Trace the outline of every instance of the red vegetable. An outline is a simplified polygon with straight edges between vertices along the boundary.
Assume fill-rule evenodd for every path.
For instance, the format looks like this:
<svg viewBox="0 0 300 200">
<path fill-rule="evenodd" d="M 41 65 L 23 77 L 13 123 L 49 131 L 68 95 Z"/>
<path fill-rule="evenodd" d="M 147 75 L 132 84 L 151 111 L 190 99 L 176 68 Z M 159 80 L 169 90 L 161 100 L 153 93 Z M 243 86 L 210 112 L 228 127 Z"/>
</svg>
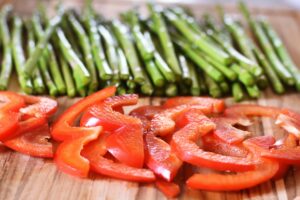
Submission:
<svg viewBox="0 0 300 200">
<path fill-rule="evenodd" d="M 90 161 L 91 169 L 96 172 L 101 174 L 120 179 L 132 181 L 145 182 L 152 182 L 156 179 L 152 171 L 145 169 L 136 168 L 132 167 L 119 163 L 117 163 L 107 158 L 103 157 L 107 153 L 106 144 L 106 139 L 109 134 L 102 134 L 98 139 L 92 142 L 85 146 L 82 152 L 82 156 L 83 155 Z"/>
<path fill-rule="evenodd" d="M 168 181 L 172 181 L 173 180 L 182 164 L 182 162 L 172 150 L 169 144 L 154 135 L 154 134 L 150 132 L 145 134 L 144 139 L 145 137 L 145 144 L 146 148 L 145 153 L 145 163 L 149 169 L 151 169 L 155 174 Z"/>
<path fill-rule="evenodd" d="M 169 108 L 178 106 L 183 105 L 196 105 L 201 106 L 204 108 L 209 108 L 209 113 L 219 113 L 223 112 L 225 108 L 225 104 L 223 100 L 211 98 L 209 97 L 173 97 L 175 98 L 171 98 L 166 101 L 163 106 L 165 108 Z"/>
<path fill-rule="evenodd" d="M 140 120 L 134 117 L 128 116 L 113 110 L 113 107 L 119 106 L 132 105 L 137 103 L 138 97 L 137 95 L 124 95 L 122 96 L 117 96 L 109 98 L 102 102 L 89 108 L 82 117 L 81 124 L 84 126 L 102 126 L 106 132 L 107 131 L 111 133 L 108 137 L 106 143 L 108 151 L 116 158 L 121 162 L 130 166 L 139 168 L 143 166 L 144 160 L 144 148 L 142 132 L 142 124 Z"/>
<path fill-rule="evenodd" d="M 252 187 L 262 183 L 269 180 L 275 175 L 279 168 L 278 162 L 266 159 L 262 159 L 262 162 L 256 166 L 254 170 L 244 172 L 235 174 L 215 174 L 217 173 L 209 174 L 195 174 L 186 181 L 186 184 L 190 187 L 196 189 L 200 189 L 218 191 L 227 191 L 240 190 Z"/>
<path fill-rule="evenodd" d="M 190 119 L 194 120 L 178 131 L 174 133 L 171 143 L 172 148 L 176 151 L 178 156 L 184 161 L 197 166 L 202 167 L 207 167 L 218 170 L 244 171 L 250 170 L 254 168 L 254 162 L 251 161 L 245 158 L 226 156 L 218 154 L 211 152 L 207 152 L 200 148 L 196 143 L 200 138 L 202 136 L 215 129 L 215 125 L 212 121 L 202 114 L 196 112 L 193 110 L 186 114 L 191 115 Z"/>
<path fill-rule="evenodd" d="M 168 182 L 161 180 L 157 180 L 155 183 L 157 188 L 169 198 L 173 198 L 179 195 L 180 191 L 180 189 L 179 185 L 172 182 Z"/>
<path fill-rule="evenodd" d="M 83 135 L 87 131 L 94 128 L 81 127 L 77 127 L 73 125 L 76 119 L 85 109 L 94 104 L 102 101 L 108 97 L 113 96 L 117 88 L 113 87 L 108 87 L 106 88 L 101 90 L 81 100 L 74 104 L 70 107 L 57 119 L 52 128 L 51 134 L 53 138 L 54 139 L 58 141 L 63 141 L 68 139 L 72 139 Z"/>
</svg>

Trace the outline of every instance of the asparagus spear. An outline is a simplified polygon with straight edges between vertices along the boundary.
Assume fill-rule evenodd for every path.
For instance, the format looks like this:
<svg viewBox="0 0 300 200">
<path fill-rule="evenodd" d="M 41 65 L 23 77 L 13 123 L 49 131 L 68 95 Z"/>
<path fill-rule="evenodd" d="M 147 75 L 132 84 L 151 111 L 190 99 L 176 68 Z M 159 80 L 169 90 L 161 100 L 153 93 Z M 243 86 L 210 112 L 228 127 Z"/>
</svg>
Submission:
<svg viewBox="0 0 300 200">
<path fill-rule="evenodd" d="M 130 89 L 135 89 L 137 85 L 135 81 L 134 82 L 133 77 L 130 73 L 130 75 L 127 81 L 126 82 L 127 87 Z"/>
<path fill-rule="evenodd" d="M 233 97 L 236 102 L 242 101 L 245 97 L 245 96 L 242 86 L 239 82 L 235 82 L 230 86 L 232 86 L 231 88 Z"/>
<path fill-rule="evenodd" d="M 153 86 L 150 80 L 145 72 L 143 71 L 144 82 L 140 87 L 140 89 L 143 95 L 144 94 L 148 96 L 151 96 L 153 94 L 154 90 Z"/>
<path fill-rule="evenodd" d="M 137 83 L 142 84 L 144 83 L 144 78 L 143 76 L 141 64 L 138 58 L 137 53 L 132 40 L 131 39 L 128 31 L 126 26 L 119 21 L 115 20 L 112 23 L 113 29 L 116 36 L 116 37 L 121 45 L 122 48 L 128 61 L 131 71 L 134 77 L 134 79 Z"/>
<path fill-rule="evenodd" d="M 9 79 L 11 75 L 12 71 L 12 62 L 11 41 L 9 28 L 8 23 L 8 16 L 12 9 L 11 5 L 7 5 L 2 8 L 0 15 L 0 34 L 2 39 L 3 49 L 3 57 L 1 65 L 0 82 L 0 90 L 6 90 L 8 86 Z"/>
<path fill-rule="evenodd" d="M 266 74 L 271 84 L 274 91 L 278 94 L 283 94 L 285 90 L 283 85 L 280 80 L 278 76 L 270 65 L 270 64 L 263 54 L 257 47 L 253 46 L 252 48 L 255 55 L 258 61 L 262 67 L 263 67 Z"/>
<path fill-rule="evenodd" d="M 199 82 L 195 67 L 190 63 L 188 61 L 186 64 L 188 69 L 190 73 L 190 75 L 191 81 L 192 81 L 190 86 L 188 86 L 189 88 L 189 93 L 194 96 L 199 96 L 201 93 L 201 89 L 199 85 Z"/>
<path fill-rule="evenodd" d="M 193 80 L 191 72 L 186 59 L 181 53 L 178 58 L 179 58 L 179 62 L 181 67 L 182 75 L 182 79 L 184 83 L 184 84 L 189 85 L 191 85 Z M 195 74 L 197 73 L 195 72 L 194 72 Z"/>
<path fill-rule="evenodd" d="M 269 23 L 265 20 L 261 20 L 260 22 L 264 30 L 273 46 L 274 49 L 281 61 L 283 65 L 287 68 L 294 78 L 294 79 L 296 83 L 296 88 L 299 92 L 300 90 L 300 72 L 291 58 L 281 39 L 276 32 Z"/>
<path fill-rule="evenodd" d="M 149 75 L 155 87 L 160 87 L 164 86 L 165 83 L 164 78 L 158 69 L 156 65 L 153 61 L 146 61 L 146 68 L 147 72 Z"/>
<path fill-rule="evenodd" d="M 22 45 L 22 21 L 19 17 L 15 16 L 14 15 L 13 22 L 12 41 L 12 56 L 14 64 L 15 65 L 18 77 L 18 80 L 22 90 L 26 93 L 29 94 L 33 93 L 33 86 L 30 78 L 29 78 L 23 75 L 24 71 L 23 65 L 25 62 L 25 57 Z"/>
<path fill-rule="evenodd" d="M 151 43 L 150 45 L 149 41 L 142 32 L 137 13 L 134 11 L 128 11 L 128 12 L 123 14 L 123 17 L 126 18 L 130 26 L 133 38 L 135 40 L 137 48 L 142 58 L 147 61 L 151 60 L 154 56 L 154 47 Z"/>
<path fill-rule="evenodd" d="M 120 48 L 118 48 L 117 51 L 118 55 L 119 65 L 118 64 L 119 68 L 120 78 L 122 80 L 128 80 L 130 76 L 130 72 L 126 58 L 122 49 Z"/>
<path fill-rule="evenodd" d="M 67 95 L 70 97 L 74 97 L 76 94 L 76 90 L 74 81 L 70 70 L 69 66 L 64 57 L 60 56 L 59 58 L 59 62 L 62 70 L 62 74 L 63 74 L 65 80 L 66 86 Z"/>
<path fill-rule="evenodd" d="M 227 93 L 230 91 L 230 87 L 227 81 L 224 81 L 220 83 L 219 86 L 221 90 L 223 95 L 229 94 Z"/>
<path fill-rule="evenodd" d="M 86 34 L 84 29 L 81 25 L 80 23 L 73 14 L 69 13 L 68 18 L 71 25 L 76 35 L 80 45 L 81 49 L 82 50 L 84 59 L 90 74 L 90 81 L 88 89 L 88 93 L 90 94 L 97 90 L 98 88 L 97 72 L 94 64 L 92 52 L 89 40 Z"/>
<path fill-rule="evenodd" d="M 35 71 L 32 78 L 33 80 L 33 84 L 34 92 L 38 94 L 44 94 L 46 90 L 43 80 L 41 72 L 39 66 Z M 27 53 L 29 57 L 33 52 L 35 47 L 35 44 L 34 35 L 32 31 L 32 27 L 30 22 L 28 22 L 26 23 L 27 35 Z M 22 55 L 21 51 L 23 51 L 24 50 L 20 49 L 20 53 L 19 57 L 20 56 Z M 22 67 L 23 67 L 25 62 L 23 60 L 22 63 Z M 30 80 L 31 79 L 27 76 L 26 76 L 24 77 Z M 19 47 L 22 48 L 22 47 L 23 46 Z"/>
<path fill-rule="evenodd" d="M 200 55 L 209 63 L 215 67 L 217 69 L 224 74 L 224 76 L 230 80 L 231 81 L 233 81 L 237 79 L 237 74 L 231 69 L 208 56 L 202 53 Z"/>
<path fill-rule="evenodd" d="M 258 98 L 260 95 L 260 91 L 258 87 L 256 86 L 258 85 L 254 85 L 252 86 L 246 86 L 246 89 L 248 93 L 251 98 Z"/>
<path fill-rule="evenodd" d="M 48 58 L 49 60 L 47 53 L 46 55 L 46 51 L 43 51 L 43 53 L 41 57 L 38 62 L 38 67 L 39 67 L 44 81 L 49 91 L 49 94 L 52 96 L 57 96 L 58 94 L 58 90 L 54 82 L 53 81 L 51 76 L 48 70 L 47 63 Z M 31 51 L 30 58 L 35 51 L 35 48 Z"/>
<path fill-rule="evenodd" d="M 87 4 L 86 8 L 84 9 L 83 18 L 83 22 L 88 33 L 89 40 L 91 45 L 92 53 L 95 63 L 96 66 L 98 70 L 100 79 L 103 80 L 108 80 L 112 78 L 113 74 L 112 70 L 109 65 L 105 57 L 104 51 L 101 44 L 101 38 L 98 32 L 97 25 L 97 23 L 95 19 L 94 12 L 91 5 L 91 1 L 90 0 Z"/>
<path fill-rule="evenodd" d="M 60 94 L 65 94 L 66 90 L 66 87 L 60 71 L 52 45 L 49 43 L 48 42 L 44 51 L 48 58 L 50 58 L 49 67 L 50 72 L 54 82 Z M 37 13 L 35 13 L 32 18 L 31 20 L 31 24 L 35 34 L 36 35 L 38 39 L 42 39 L 44 32 L 39 14 Z M 45 17 L 45 19 L 47 25 L 48 21 Z"/>
<path fill-rule="evenodd" d="M 89 72 L 84 65 L 75 52 L 72 48 L 71 45 L 63 32 L 59 27 L 56 32 L 58 43 L 59 48 L 64 57 L 70 65 L 72 67 L 73 75 L 74 78 L 77 91 L 83 95 L 83 91 L 85 90 L 85 86 L 89 84 L 90 79 L 90 75 Z"/>
<path fill-rule="evenodd" d="M 222 92 L 218 84 L 209 76 L 205 74 L 204 76 L 206 84 L 208 88 L 208 91 L 211 96 L 215 98 L 218 98 L 222 96 Z"/>
<path fill-rule="evenodd" d="M 160 47 L 157 40 L 153 39 L 152 38 L 150 33 L 149 32 L 145 32 L 144 34 L 150 46 L 151 45 L 155 49 L 154 54 L 154 61 L 159 70 L 164 77 L 168 82 L 175 82 L 176 80 L 176 76 L 175 74 L 166 62 L 162 57 L 161 54 Z"/>
<path fill-rule="evenodd" d="M 113 82 L 119 82 L 120 77 L 119 76 L 119 70 L 118 65 L 119 65 L 118 61 L 118 57 L 116 49 L 117 47 L 115 46 L 117 46 L 114 38 L 110 31 L 105 27 L 99 24 L 98 29 L 99 32 L 103 38 L 104 43 L 105 47 L 106 55 L 110 66 L 112 70 L 113 75 L 112 80 L 113 78 Z"/>
<path fill-rule="evenodd" d="M 174 47 L 168 32 L 163 16 L 162 16 L 160 11 L 161 11 L 159 7 L 155 7 L 154 5 L 149 3 L 148 6 L 149 10 L 151 14 L 151 19 L 153 23 L 153 27 L 158 37 L 163 50 L 164 55 L 164 59 L 165 57 L 167 63 L 173 71 L 177 79 L 180 79 L 181 75 L 181 71 L 175 52 Z"/>
<path fill-rule="evenodd" d="M 38 42 L 34 51 L 30 57 L 26 62 L 24 67 L 25 69 L 25 73 L 29 76 L 31 76 L 34 70 L 39 59 L 42 55 L 47 45 L 50 38 L 57 28 L 61 21 L 64 13 L 62 9 L 59 9 L 57 15 L 49 21 L 48 25 L 44 33 L 43 37 L 39 38 Z"/>
<path fill-rule="evenodd" d="M 244 84 L 246 86 L 253 86 L 255 84 L 255 80 L 253 76 L 247 71 L 243 68 L 242 68 L 236 64 L 232 64 L 231 67 L 232 70 L 236 72 L 237 75 L 238 73 L 238 80 Z"/>
<path fill-rule="evenodd" d="M 283 82 L 287 84 L 288 85 L 294 85 L 295 83 L 294 79 L 290 72 L 285 68 L 278 58 L 273 48 L 263 30 L 261 26 L 252 19 L 248 10 L 245 4 L 241 2 L 240 4 L 240 8 L 245 18 L 246 18 L 259 42 L 267 57 L 271 64 L 271 65 Z"/>
<path fill-rule="evenodd" d="M 191 42 L 195 44 L 197 47 L 210 56 L 219 62 L 225 65 L 229 64 L 232 60 L 230 56 L 225 52 L 222 49 L 218 48 L 210 43 L 202 36 L 197 34 L 192 30 L 190 28 L 187 23 L 183 20 L 177 17 L 174 13 L 166 11 L 165 14 L 170 22 Z"/>
<path fill-rule="evenodd" d="M 165 92 L 166 96 L 171 97 L 176 96 L 178 93 L 178 89 L 176 84 L 174 83 L 169 83 L 166 85 Z"/>
<path fill-rule="evenodd" d="M 185 53 L 193 62 L 209 76 L 213 79 L 218 82 L 220 82 L 224 80 L 224 77 L 222 73 L 216 69 L 206 61 L 193 49 L 187 44 L 184 42 L 178 39 L 175 42 Z"/>
</svg>

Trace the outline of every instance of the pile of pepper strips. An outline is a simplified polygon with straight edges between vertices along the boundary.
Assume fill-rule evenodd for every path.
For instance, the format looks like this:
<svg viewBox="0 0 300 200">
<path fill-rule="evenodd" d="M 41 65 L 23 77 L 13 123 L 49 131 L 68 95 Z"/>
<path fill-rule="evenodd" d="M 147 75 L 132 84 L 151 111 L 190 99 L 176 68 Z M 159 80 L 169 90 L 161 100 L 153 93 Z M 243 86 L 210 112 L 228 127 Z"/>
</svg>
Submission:
<svg viewBox="0 0 300 200">
<path fill-rule="evenodd" d="M 115 96 L 116 87 L 108 87 L 78 101 L 57 118 L 49 129 L 49 118 L 56 112 L 58 105 L 56 101 L 45 97 L 36 97 L 23 95 L 12 92 L 0 92 L 1 105 L 0 138 L 2 144 L 16 151 L 36 157 L 53 158 L 59 170 L 85 179 L 91 171 L 114 178 L 139 182 L 152 182 L 169 197 L 177 196 L 180 192 L 179 185 L 181 184 L 176 177 L 178 172 L 183 165 L 189 164 L 197 168 L 207 168 L 217 170 L 208 174 L 200 173 L 195 173 L 188 178 L 185 183 L 189 188 L 198 189 L 224 191 L 238 190 L 252 187 L 269 180 L 281 178 L 291 165 L 297 165 L 300 161 L 299 151 L 300 119 L 300 114 L 286 109 L 256 105 L 238 104 L 226 108 L 223 100 L 206 97 L 176 97 L 168 99 L 162 106 L 142 106 L 133 110 L 128 114 L 124 114 L 123 107 L 137 104 L 138 96 L 134 94 Z M 244 128 L 250 126 L 252 116 L 269 117 L 274 119 L 276 124 L 286 131 L 286 136 L 277 140 L 272 136 L 254 136 Z M 53 144 L 59 144 L 54 153 Z M 80 116 L 79 124 L 75 123 Z"/>
<path fill-rule="evenodd" d="M 4 6 L 0 14 L 0 33 L 3 54 L 0 77 L 0 90 L 6 90 L 14 65 L 16 70 L 21 89 L 28 94 L 41 94 L 77 96 L 85 96 L 105 87 L 113 85 L 118 87 L 118 94 L 137 93 L 149 96 L 204 95 L 208 94 L 213 97 L 218 97 L 232 95 L 237 102 L 246 98 L 258 98 L 261 90 L 266 88 L 268 83 L 276 93 L 283 94 L 287 88 L 295 88 L 300 91 L 300 74 L 299 70 L 290 57 L 281 39 L 274 29 L 266 20 L 251 17 L 245 5 L 241 3 L 240 8 L 257 40 L 259 48 L 247 34 L 239 20 L 223 12 L 222 8 L 218 7 L 221 25 L 210 15 L 206 13 L 199 24 L 190 11 L 180 7 L 161 8 L 159 5 L 147 4 L 150 15 L 145 18 L 141 17 L 135 8 L 121 14 L 120 19 L 106 20 L 92 9 L 92 0 L 87 0 L 83 10 L 80 14 L 72 10 L 65 10 L 61 4 L 54 18 L 48 19 L 45 9 L 40 9 L 26 19 L 22 19 L 16 14 L 12 14 L 12 6 Z"/>
</svg>

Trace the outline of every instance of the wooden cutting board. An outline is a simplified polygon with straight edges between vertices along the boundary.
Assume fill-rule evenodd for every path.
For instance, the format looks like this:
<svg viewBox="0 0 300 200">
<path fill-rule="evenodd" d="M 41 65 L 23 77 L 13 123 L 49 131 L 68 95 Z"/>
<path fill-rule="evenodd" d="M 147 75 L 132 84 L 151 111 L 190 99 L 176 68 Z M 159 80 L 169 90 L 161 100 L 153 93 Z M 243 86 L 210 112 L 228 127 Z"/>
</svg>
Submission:
<svg viewBox="0 0 300 200">
<path fill-rule="evenodd" d="M 131 182 L 121 181 L 93 174 L 88 179 L 81 179 L 73 177 L 58 171 L 52 160 L 35 158 L 20 154 L 12 151 L 0 145 L 0 199 L 10 200 L 13 199 L 26 199 L 30 200 L 43 199 L 63 200 L 70 199 L 82 199 L 86 200 L 95 199 L 129 199 L 127 200 L 136 199 L 140 200 L 153 199 L 166 199 L 163 194 L 156 189 L 152 184 L 140 184 Z M 282 200 L 289 199 L 300 199 L 300 168 L 292 168 L 284 178 L 274 182 L 270 181 L 250 189 L 234 192 L 212 192 L 196 190 L 192 190 L 182 185 L 182 193 L 178 199 L 209 199 L 220 200 L 227 199 L 231 200 L 246 199 L 278 199 Z M 293 10 L 276 6 L 276 8 L 258 7 L 252 9 L 253 14 L 261 14 L 267 17 L 279 33 L 298 66 L 300 66 L 300 14 Z M 292 109 L 300 113 L 300 95 L 295 93 L 291 93 L 281 96 L 274 95 L 271 90 L 266 90 L 262 95 L 260 99 L 256 101 L 248 101 L 244 103 L 256 103 L 263 105 L 283 107 Z M 95 4 L 96 9 L 105 16 L 116 16 L 119 11 L 125 10 L 133 6 L 127 1 L 113 1 L 113 3 L 102 1 Z M 282 131 L 273 125 L 273 121 L 267 119 L 257 120 L 256 125 L 252 128 L 257 135 L 274 135 L 279 138 L 283 135 Z M 198 18 L 205 12 L 211 12 L 214 7 L 210 4 L 191 4 L 190 6 Z M 32 1 L 18 1 L 13 1 L 18 11 L 26 14 L 30 13 L 34 5 Z M 57 98 L 60 106 L 57 115 L 62 112 L 71 105 L 78 100 L 65 97 Z M 149 105 L 147 104 L 159 105 L 164 100 L 161 98 L 141 98 L 139 105 Z M 191 168 L 185 167 L 178 174 L 183 181 L 191 172 Z M 10 90 L 19 91 L 16 77 L 11 82 Z M 82 2 L 78 1 L 68 1 L 66 5 L 81 7 Z M 233 13 L 237 12 L 235 6 L 227 6 L 226 10 Z M 229 98 L 225 100 L 229 105 L 234 102 Z M 54 5 L 53 1 L 49 1 L 49 10 Z M 131 107 L 126 110 L 128 111 L 134 107 Z M 146 9 L 143 6 L 142 12 Z"/>
</svg>

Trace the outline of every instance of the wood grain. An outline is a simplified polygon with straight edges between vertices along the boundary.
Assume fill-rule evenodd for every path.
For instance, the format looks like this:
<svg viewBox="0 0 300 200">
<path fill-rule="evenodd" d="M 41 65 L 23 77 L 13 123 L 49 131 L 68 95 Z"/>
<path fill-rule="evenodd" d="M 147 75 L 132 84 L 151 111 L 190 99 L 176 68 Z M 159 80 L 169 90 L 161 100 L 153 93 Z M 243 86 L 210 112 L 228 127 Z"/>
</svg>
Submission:
<svg viewBox="0 0 300 200">
<path fill-rule="evenodd" d="M 10 200 L 15 199 L 26 199 L 30 200 L 41 199 L 53 200 L 80 199 L 88 200 L 101 199 L 108 199 L 112 200 L 116 199 L 129 200 L 134 199 L 138 200 L 157 199 L 161 200 L 166 199 L 152 184 L 140 184 L 112 179 L 92 173 L 88 179 L 81 179 L 59 172 L 51 160 L 34 158 L 14 152 L 0 145 L 0 199 Z M 189 199 L 239 200 L 242 199 L 273 200 L 300 199 L 300 168 L 292 168 L 284 179 L 279 180 L 275 182 L 271 181 L 250 189 L 236 192 L 214 192 L 195 190 L 191 190 L 183 185 L 181 195 L 178 199 L 184 200 Z M 256 7 L 252 9 L 253 13 L 266 16 L 275 27 L 287 46 L 297 65 L 300 66 L 300 25 L 300 14 L 290 8 L 276 9 Z M 244 103 L 257 103 L 261 105 L 284 107 L 300 112 L 300 95 L 295 93 L 290 93 L 279 97 L 269 90 L 262 94 L 260 99 L 256 101 L 248 101 Z M 113 1 L 112 3 L 108 1 L 95 2 L 95 8 L 101 13 L 106 16 L 113 17 L 132 6 L 128 1 Z M 273 135 L 280 138 L 284 133 L 278 128 L 273 125 L 273 121 L 269 119 L 260 119 L 252 129 L 258 135 Z M 27 1 L 24 6 L 24 1 L 20 1 L 13 0 L 12 3 L 16 5 L 16 10 L 26 15 L 31 13 L 34 6 L 34 1 Z M 210 4 L 199 4 L 190 6 L 198 18 L 205 12 L 211 12 L 214 7 Z M 56 115 L 58 115 L 79 99 L 70 99 L 66 97 L 58 98 L 60 109 Z M 159 98 L 141 98 L 138 106 L 151 104 L 156 105 L 160 105 L 163 99 Z M 179 175 L 180 179 L 184 179 L 192 173 L 192 169 L 188 166 L 184 166 Z M 66 1 L 67 6 L 74 6 L 78 8 L 82 5 L 82 1 Z M 10 86 L 11 90 L 19 91 L 15 77 Z M 232 13 L 236 13 L 237 10 L 235 6 L 229 5 L 226 9 Z M 47 1 L 49 5 L 49 12 L 55 4 L 55 1 Z M 233 104 L 232 98 L 226 98 L 227 105 Z M 146 15 L 145 7 L 143 5 L 141 9 Z M 128 106 L 127 112 L 133 108 Z M 138 4 L 142 3 L 134 2 Z"/>
</svg>

